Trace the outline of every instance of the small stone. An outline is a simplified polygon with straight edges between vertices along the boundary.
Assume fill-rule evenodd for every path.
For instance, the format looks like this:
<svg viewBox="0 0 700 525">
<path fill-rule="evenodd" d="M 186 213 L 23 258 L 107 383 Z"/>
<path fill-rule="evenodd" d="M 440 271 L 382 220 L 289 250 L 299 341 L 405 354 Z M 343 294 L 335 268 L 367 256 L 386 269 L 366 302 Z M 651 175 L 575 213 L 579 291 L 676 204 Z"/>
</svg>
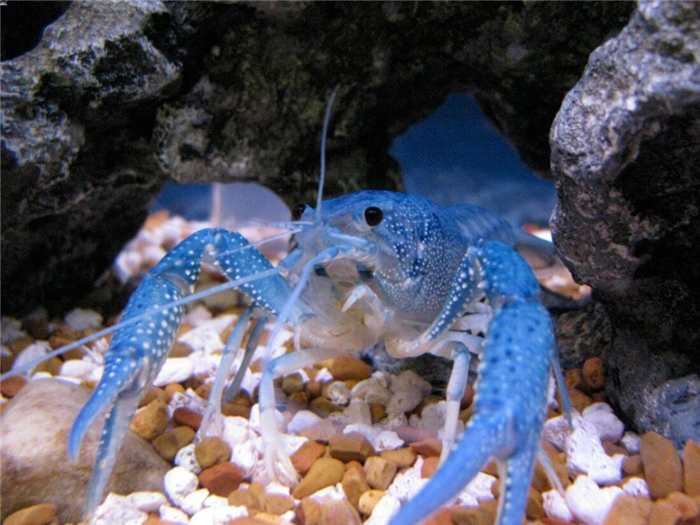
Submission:
<svg viewBox="0 0 700 525">
<path fill-rule="evenodd" d="M 175 436 L 178 445 L 178 449 L 182 448 L 189 444 L 193 442 L 195 435 L 195 431 L 191 428 L 185 425 L 176 427 L 169 432 Z"/>
<path fill-rule="evenodd" d="M 363 361 L 351 355 L 345 355 L 335 359 L 329 370 L 332 375 L 338 380 L 342 381 L 351 379 L 361 381 L 359 380 L 370 379 L 372 372 L 370 366 Z"/>
<path fill-rule="evenodd" d="M 296 514 L 301 525 L 316 525 L 319 523 L 321 515 L 321 505 L 316 501 L 305 497 L 296 508 Z"/>
<path fill-rule="evenodd" d="M 153 440 L 152 444 L 160 456 L 167 461 L 172 462 L 176 455 L 179 449 L 177 439 L 171 432 L 166 432 Z"/>
<path fill-rule="evenodd" d="M 346 471 L 355 469 L 362 473 L 364 477 L 365 471 L 363 465 L 357 461 L 351 461 L 345 464 L 345 469 Z"/>
<path fill-rule="evenodd" d="M 677 508 L 681 515 L 681 519 L 684 521 L 690 521 L 697 517 L 700 513 L 700 509 L 695 501 L 689 496 L 680 492 L 673 492 L 667 496 L 664 500 Z"/>
<path fill-rule="evenodd" d="M 452 517 L 452 510 L 447 508 L 443 508 L 430 515 L 427 519 L 423 521 L 423 525 L 454 525 Z"/>
<path fill-rule="evenodd" d="M 299 373 L 295 373 L 285 376 L 282 380 L 282 389 L 287 396 L 300 392 L 304 391 L 304 381 L 302 377 Z"/>
<path fill-rule="evenodd" d="M 194 430 L 198 430 L 201 424 L 203 415 L 191 409 L 184 407 L 179 407 L 174 411 L 173 416 L 173 420 L 179 425 L 186 425 Z"/>
<path fill-rule="evenodd" d="M 637 496 L 633 496 L 628 494 L 622 494 L 616 498 L 611 510 L 603 522 L 603 525 L 647 525 L 649 515 L 651 511 L 653 504 L 649 499 Z"/>
<path fill-rule="evenodd" d="M 261 502 L 262 510 L 267 513 L 279 516 L 295 508 L 294 500 L 290 497 L 279 494 L 269 494 L 263 493 Z"/>
<path fill-rule="evenodd" d="M 288 397 L 288 402 L 297 404 L 301 408 L 308 406 L 309 400 L 308 396 L 306 392 L 300 391 L 302 392 L 296 392 L 292 394 Z"/>
<path fill-rule="evenodd" d="M 368 483 L 373 489 L 386 490 L 394 479 L 397 471 L 397 465 L 394 463 L 378 456 L 374 456 L 367 459 L 365 466 L 366 478 Z"/>
<path fill-rule="evenodd" d="M 411 443 L 410 446 L 416 453 L 427 457 L 440 456 L 442 451 L 442 443 L 440 439 L 435 438 L 431 438 L 420 441 Z"/>
<path fill-rule="evenodd" d="M 232 492 L 228 496 L 228 504 L 231 506 L 243 506 L 247 508 L 257 508 L 255 498 L 251 492 L 247 489 L 243 489 L 239 488 Z"/>
<path fill-rule="evenodd" d="M 210 437 L 203 440 L 195 446 L 195 457 L 202 468 L 205 469 L 221 463 L 229 461 L 231 457 L 231 449 L 229 445 L 218 437 Z"/>
<path fill-rule="evenodd" d="M 130 429 L 146 440 L 151 440 L 162 434 L 168 426 L 168 418 L 167 405 L 159 399 L 155 399 L 145 407 L 137 412 L 130 424 Z"/>
<path fill-rule="evenodd" d="M 413 448 L 409 447 L 405 447 L 397 450 L 390 450 L 381 452 L 380 457 L 395 463 L 399 469 L 410 467 L 415 462 L 417 455 Z"/>
<path fill-rule="evenodd" d="M 246 419 L 250 419 L 250 414 L 251 408 L 241 404 L 229 402 L 224 404 L 222 408 L 222 415 L 227 416 L 242 417 Z"/>
<path fill-rule="evenodd" d="M 572 369 L 565 372 L 565 386 L 567 390 L 577 389 L 583 387 L 583 377 L 581 369 Z"/>
<path fill-rule="evenodd" d="M 527 518 L 534 520 L 540 519 L 545 516 L 543 505 L 542 495 L 531 487 L 529 489 L 527 502 L 526 513 Z"/>
<path fill-rule="evenodd" d="M 700 445 L 696 442 L 689 439 L 686 441 L 683 453 L 684 483 L 684 492 L 691 497 L 700 496 Z"/>
<path fill-rule="evenodd" d="M 355 460 L 364 463 L 369 456 L 374 453 L 373 446 L 364 435 L 356 432 L 346 434 L 340 434 L 332 437 L 329 441 L 329 450 L 331 457 L 338 459 L 344 462 Z"/>
<path fill-rule="evenodd" d="M 324 454 L 325 450 L 325 446 L 315 441 L 306 441 L 290 458 L 295 468 L 300 474 L 305 475 L 309 470 L 314 462 Z"/>
<path fill-rule="evenodd" d="M 49 525 L 56 522 L 57 512 L 56 506 L 52 504 L 39 504 L 19 510 L 7 517 L 3 522 L 4 525 Z"/>
<path fill-rule="evenodd" d="M 309 407 L 313 413 L 317 414 L 318 416 L 325 417 L 332 413 L 342 411 L 343 407 L 342 406 L 334 405 L 328 398 L 321 396 L 314 398 L 309 404 Z"/>
<path fill-rule="evenodd" d="M 349 502 L 357 509 L 359 505 L 359 500 L 362 494 L 370 490 L 370 487 L 365 477 L 364 472 L 359 471 L 356 469 L 352 468 L 346 470 L 341 481 L 342 487 Z"/>
<path fill-rule="evenodd" d="M 164 389 L 168 397 L 168 401 L 170 401 L 176 393 L 185 394 L 185 389 L 181 384 L 177 383 L 168 384 Z"/>
<path fill-rule="evenodd" d="M 593 391 L 601 390 L 605 385 L 605 370 L 603 362 L 599 357 L 594 357 L 586 360 L 583 366 L 582 372 L 584 384 Z"/>
<path fill-rule="evenodd" d="M 454 507 L 452 510 L 452 519 L 455 525 L 493 525 L 494 522 L 492 516 L 483 507 Z"/>
<path fill-rule="evenodd" d="M 199 476 L 199 481 L 202 486 L 207 489 L 213 494 L 227 498 L 229 494 L 238 488 L 244 477 L 244 473 L 239 467 L 232 463 L 225 462 L 203 470 Z"/>
<path fill-rule="evenodd" d="M 341 482 L 346 468 L 340 460 L 329 457 L 321 457 L 311 467 L 306 475 L 293 491 L 293 496 L 297 499 L 301 499 L 306 497 L 325 487 Z"/>
<path fill-rule="evenodd" d="M 439 456 L 431 456 L 426 458 L 421 468 L 421 478 L 429 478 L 433 476 L 437 470 L 439 466 Z"/>
<path fill-rule="evenodd" d="M 422 429 L 410 426 L 402 426 L 393 429 L 401 439 L 410 444 L 431 439 L 436 438 L 436 433 L 427 429 Z"/>
<path fill-rule="evenodd" d="M 361 525 L 362 522 L 356 509 L 346 501 L 337 501 L 327 505 L 322 505 L 320 519 L 318 523 L 320 525 Z"/>
<path fill-rule="evenodd" d="M 589 406 L 594 402 L 592 398 L 581 391 L 577 389 L 568 389 L 568 394 L 573 408 L 578 411 L 582 412 Z"/>
<path fill-rule="evenodd" d="M 359 499 L 358 506 L 359 511 L 364 515 L 371 515 L 375 507 L 379 501 L 384 495 L 386 491 L 380 490 L 369 490 L 361 495 Z"/>
<path fill-rule="evenodd" d="M 672 443 L 666 438 L 655 432 L 649 432 L 642 436 L 641 445 L 641 455 L 644 467 L 645 476 L 647 480 L 652 499 L 660 499 L 675 491 L 683 491 L 683 470 L 680 459 Z"/>
<path fill-rule="evenodd" d="M 627 457 L 627 452 L 625 448 L 615 444 L 609 441 L 603 441 L 602 443 L 603 449 L 608 456 L 613 456 L 616 454 L 621 454 Z"/>
<path fill-rule="evenodd" d="M 164 488 L 166 493 L 170 500 L 177 506 L 181 504 L 187 496 L 194 492 L 197 488 L 198 484 L 197 476 L 191 472 L 181 467 L 175 467 L 166 473 L 164 480 Z"/>
<path fill-rule="evenodd" d="M 167 403 L 169 399 L 165 391 L 161 388 L 151 387 L 148 391 L 142 398 L 139 403 L 138 408 L 144 407 L 150 404 L 153 400 L 159 399 L 165 403 Z"/>
<path fill-rule="evenodd" d="M 370 403 L 370 412 L 373 425 L 374 424 L 378 423 L 386 417 L 386 409 L 383 405 L 375 403 Z"/>
<path fill-rule="evenodd" d="M 622 466 L 624 474 L 628 476 L 644 476 L 644 467 L 641 455 L 635 454 L 628 457 L 623 461 Z"/>
<path fill-rule="evenodd" d="M 649 515 L 648 525 L 678 525 L 681 519 L 681 513 L 675 506 L 668 502 L 662 500 L 655 502 Z"/>
<path fill-rule="evenodd" d="M 11 398 L 15 396 L 28 382 L 26 378 L 19 376 L 10 377 L 1 381 L 0 384 L 0 391 L 4 397 Z"/>
</svg>

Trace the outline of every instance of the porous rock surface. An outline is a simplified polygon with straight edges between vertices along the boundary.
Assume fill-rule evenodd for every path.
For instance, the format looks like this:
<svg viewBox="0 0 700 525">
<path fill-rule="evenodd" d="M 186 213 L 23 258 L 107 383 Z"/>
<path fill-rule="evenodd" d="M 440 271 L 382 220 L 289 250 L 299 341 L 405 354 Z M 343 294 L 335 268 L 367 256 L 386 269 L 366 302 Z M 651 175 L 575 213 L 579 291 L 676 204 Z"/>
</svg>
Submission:
<svg viewBox="0 0 700 525">
<path fill-rule="evenodd" d="M 689 438 L 700 440 L 700 359 L 697 349 L 700 344 L 700 265 L 700 170 L 700 4 L 693 2 L 669 2 L 642 1 L 626 29 L 593 52 L 582 79 L 566 97 L 551 130 L 552 169 L 557 185 L 559 202 L 552 219 L 555 241 L 564 261 L 579 282 L 589 284 L 609 316 L 615 333 L 606 359 L 609 370 L 608 395 L 640 431 L 657 430 L 680 446 Z"/>
<path fill-rule="evenodd" d="M 93 425 L 84 438 L 78 463 L 72 463 L 68 456 L 67 445 L 70 429 L 78 413 L 89 397 L 88 389 L 60 380 L 33 380 L 12 399 L 1 417 L 0 434 L 0 461 L 2 465 L 1 491 L 2 495 L 2 519 L 20 509 L 39 503 L 53 503 L 57 508 L 61 523 L 77 523 L 81 518 L 87 485 L 94 460 L 101 428 L 100 423 Z M 124 441 L 105 493 L 113 492 L 127 494 L 137 491 L 163 491 L 163 476 L 170 467 L 157 453 L 152 446 L 129 430 Z"/>
<path fill-rule="evenodd" d="M 542 3 L 172 2 L 145 0 L 130 2 L 73 2 L 64 14 L 47 27 L 37 47 L 2 63 L 3 120 L 2 153 L 2 251 L 3 313 L 24 314 L 39 305 L 59 308 L 86 292 L 141 224 L 148 204 L 166 182 L 258 180 L 282 194 L 291 203 L 315 198 L 322 115 L 333 85 L 341 84 L 329 138 L 329 172 L 327 196 L 360 189 L 398 187 L 398 167 L 387 151 L 392 138 L 435 109 L 451 93 L 470 92 L 478 99 L 488 117 L 535 170 L 547 177 L 549 164 L 548 129 L 565 93 L 575 84 L 592 49 L 625 25 L 635 4 L 596 2 L 570 4 Z M 9 32 L 20 24 L 3 24 L 3 43 L 13 41 Z M 23 4 L 4 6 L 3 22 Z"/>
</svg>

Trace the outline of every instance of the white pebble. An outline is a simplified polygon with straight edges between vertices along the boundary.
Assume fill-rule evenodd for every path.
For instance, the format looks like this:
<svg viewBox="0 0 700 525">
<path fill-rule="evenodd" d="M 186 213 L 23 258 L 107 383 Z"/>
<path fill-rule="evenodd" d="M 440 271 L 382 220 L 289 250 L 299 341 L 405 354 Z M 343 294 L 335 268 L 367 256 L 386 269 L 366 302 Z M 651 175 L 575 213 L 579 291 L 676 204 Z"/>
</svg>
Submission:
<svg viewBox="0 0 700 525">
<path fill-rule="evenodd" d="M 200 352 L 205 355 L 209 355 L 213 352 L 223 350 L 224 344 L 215 328 L 207 323 L 186 332 L 178 339 L 178 342 L 188 345 L 196 352 Z"/>
<path fill-rule="evenodd" d="M 391 393 L 386 385 L 386 381 L 373 377 L 369 379 L 361 381 L 355 385 L 351 391 L 352 399 L 362 401 L 369 404 L 379 404 L 383 406 L 387 406 L 391 399 Z"/>
<path fill-rule="evenodd" d="M 98 507 L 90 523 L 92 525 L 111 525 L 118 523 L 121 525 L 142 525 L 148 518 L 148 514 L 138 510 L 129 505 L 124 497 L 116 494 L 109 494 L 102 505 Z"/>
<path fill-rule="evenodd" d="M 388 408 L 389 412 L 394 412 L 405 413 L 414 410 L 432 390 L 432 386 L 412 370 L 407 370 L 392 378 L 390 389 L 392 393 L 392 397 L 389 403 Z"/>
<path fill-rule="evenodd" d="M 332 375 L 328 369 L 324 367 L 320 370 L 317 373 L 315 377 L 315 381 L 319 383 L 323 383 L 333 381 L 335 380 L 334 376 Z"/>
<path fill-rule="evenodd" d="M 206 322 L 212 320 L 212 314 L 208 309 L 201 305 L 197 305 L 197 306 L 187 313 L 183 318 L 183 322 L 193 327 L 199 326 Z"/>
<path fill-rule="evenodd" d="M 346 500 L 346 496 L 341 484 L 339 483 L 335 485 L 322 488 L 308 497 L 321 505 L 322 505 Z"/>
<path fill-rule="evenodd" d="M 543 430 L 543 437 L 556 447 L 559 451 L 564 451 L 566 447 L 566 440 L 570 431 L 568 423 L 564 416 L 559 416 L 549 419 L 545 422 Z M 572 422 L 576 421 L 578 415 L 575 411 L 572 415 Z"/>
<path fill-rule="evenodd" d="M 71 359 L 62 363 L 60 370 L 59 375 L 84 379 L 88 379 L 98 364 L 90 361 L 78 359 Z"/>
<path fill-rule="evenodd" d="M 103 317 L 98 313 L 92 310 L 88 309 L 75 308 L 68 313 L 64 318 L 64 323 L 70 328 L 77 331 L 82 331 L 91 328 L 98 328 L 102 325 Z"/>
<path fill-rule="evenodd" d="M 260 455 L 255 445 L 251 439 L 232 447 L 232 462 L 234 463 L 244 471 L 244 476 L 247 477 L 251 476 L 259 462 Z"/>
<path fill-rule="evenodd" d="M 248 421 L 244 418 L 232 416 L 223 417 L 223 429 L 221 439 L 227 443 L 231 448 L 250 439 L 250 432 L 247 427 Z M 239 420 L 244 422 L 245 425 L 240 424 Z"/>
<path fill-rule="evenodd" d="M 160 507 L 159 512 L 160 519 L 167 522 L 172 523 L 175 525 L 189 525 L 189 518 L 184 512 L 177 508 L 168 505 L 164 505 Z"/>
<path fill-rule="evenodd" d="M 204 508 L 204 502 L 210 495 L 208 489 L 203 488 L 186 495 L 178 505 L 183 511 L 192 516 Z"/>
<path fill-rule="evenodd" d="M 191 443 L 180 449 L 177 453 L 174 460 L 174 464 L 196 475 L 197 474 L 201 473 L 202 469 L 195 457 L 195 444 Z"/>
<path fill-rule="evenodd" d="M 384 430 L 372 442 L 375 450 L 379 452 L 387 450 L 395 450 L 403 446 L 405 442 L 400 438 L 396 432 Z"/>
<path fill-rule="evenodd" d="M 476 477 L 472 479 L 463 491 L 470 494 L 478 500 L 490 500 L 494 499 L 492 488 L 498 478 L 482 472 L 479 472 Z"/>
<path fill-rule="evenodd" d="M 189 525 L 228 525 L 229 522 L 237 518 L 249 516 L 245 507 L 241 506 L 226 506 L 224 507 L 211 507 L 205 508 L 196 513 L 190 520 Z"/>
<path fill-rule="evenodd" d="M 609 441 L 614 443 L 620 440 L 624 431 L 624 425 L 617 417 L 614 413 L 612 407 L 605 403 L 599 402 L 591 405 L 584 410 L 582 414 L 583 418 L 594 426 L 598 432 L 598 436 L 601 441 Z"/>
<path fill-rule="evenodd" d="M 158 374 L 153 384 L 157 387 L 165 386 L 170 384 L 183 382 L 190 378 L 194 369 L 194 364 L 189 358 L 183 357 L 185 358 L 168 358 Z"/>
<path fill-rule="evenodd" d="M 365 525 L 386 525 L 390 520 L 393 515 L 397 513 L 401 506 L 400 502 L 396 497 L 386 493 L 377 503 L 369 519 L 365 521 Z"/>
<path fill-rule="evenodd" d="M 574 521 L 573 515 L 568 507 L 564 498 L 557 490 L 552 490 L 542 493 L 544 510 L 548 517 L 559 519 L 563 521 L 570 522 Z"/>
<path fill-rule="evenodd" d="M 186 497 L 194 492 L 198 486 L 198 478 L 194 473 L 184 468 L 177 466 L 167 472 L 164 478 L 164 486 L 166 494 L 175 505 L 180 506 Z"/>
<path fill-rule="evenodd" d="M 281 495 L 286 497 L 290 496 L 290 488 L 275 481 L 274 481 L 265 486 L 265 493 L 270 495 L 275 494 Z"/>
<path fill-rule="evenodd" d="M 15 340 L 28 337 L 27 333 L 21 329 L 21 321 L 12 317 L 2 316 L 0 321 L 1 329 L 1 341 L 3 345 L 11 345 Z"/>
<path fill-rule="evenodd" d="M 624 491 L 619 487 L 615 486 L 607 487 L 601 489 L 593 480 L 586 476 L 579 476 L 571 486 L 566 490 L 565 500 L 575 519 L 586 525 L 602 525 L 605 518 L 610 511 L 615 499 Z"/>
<path fill-rule="evenodd" d="M 298 434 L 305 429 L 323 419 L 312 412 L 305 410 L 301 410 L 295 414 L 289 423 L 287 429 L 291 433 Z"/>
<path fill-rule="evenodd" d="M 228 499 L 224 497 L 213 494 L 208 496 L 204 502 L 204 508 L 213 507 L 223 507 L 228 506 Z"/>
<path fill-rule="evenodd" d="M 575 429 L 569 437 L 566 444 L 567 467 L 571 475 L 587 474 L 594 481 L 602 485 L 614 484 L 620 481 L 622 477 L 621 466 L 621 461 L 607 455 L 596 435 L 592 435 L 585 424 Z"/>
<path fill-rule="evenodd" d="M 23 349 L 22 351 L 18 353 L 16 358 L 13 363 L 12 370 L 17 369 L 33 361 L 43 357 L 51 350 L 47 341 L 38 341 Z"/>
<path fill-rule="evenodd" d="M 621 443 L 630 454 L 639 454 L 641 451 L 641 439 L 639 435 L 630 431 L 626 431 L 623 435 L 621 439 Z"/>
<path fill-rule="evenodd" d="M 344 406 L 349 403 L 351 394 L 350 390 L 344 382 L 340 381 L 333 381 L 328 387 L 327 391 L 327 395 L 332 404 L 339 406 Z"/>
<path fill-rule="evenodd" d="M 420 490 L 429 480 L 421 477 L 421 471 L 424 461 L 420 455 L 415 461 L 413 466 L 398 474 L 394 479 L 392 483 L 387 490 L 387 493 L 392 495 L 400 501 L 405 502 L 415 497 Z"/>
<path fill-rule="evenodd" d="M 147 246 L 142 252 L 143 261 L 146 265 L 151 266 L 155 266 L 167 253 L 164 249 L 159 246 Z"/>
<path fill-rule="evenodd" d="M 130 278 L 138 274 L 143 260 L 142 256 L 139 252 L 130 250 L 123 250 L 117 257 L 113 265 L 113 269 L 116 277 L 121 285 L 126 284 Z"/>
<path fill-rule="evenodd" d="M 622 486 L 624 492 L 633 496 L 641 496 L 647 498 L 651 498 L 647 482 L 643 478 L 633 477 L 627 480 Z"/>
<path fill-rule="evenodd" d="M 150 513 L 157 512 L 160 507 L 167 504 L 167 499 L 161 492 L 142 491 L 140 492 L 135 492 L 126 496 L 126 501 L 133 507 L 143 512 Z"/>
</svg>

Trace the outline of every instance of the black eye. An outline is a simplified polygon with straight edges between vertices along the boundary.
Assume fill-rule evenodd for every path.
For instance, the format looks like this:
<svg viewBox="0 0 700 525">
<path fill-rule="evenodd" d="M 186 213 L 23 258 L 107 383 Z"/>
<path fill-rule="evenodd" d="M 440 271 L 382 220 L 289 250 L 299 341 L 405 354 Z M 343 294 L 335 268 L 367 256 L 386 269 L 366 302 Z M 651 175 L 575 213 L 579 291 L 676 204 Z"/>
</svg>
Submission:
<svg viewBox="0 0 700 525">
<path fill-rule="evenodd" d="M 292 210 L 292 216 L 293 220 L 300 220 L 306 208 L 306 204 L 301 203 L 294 206 Z"/>
<path fill-rule="evenodd" d="M 367 224 L 372 227 L 376 226 L 382 222 L 383 216 L 383 212 L 377 207 L 370 207 L 364 210 L 364 217 Z"/>
</svg>

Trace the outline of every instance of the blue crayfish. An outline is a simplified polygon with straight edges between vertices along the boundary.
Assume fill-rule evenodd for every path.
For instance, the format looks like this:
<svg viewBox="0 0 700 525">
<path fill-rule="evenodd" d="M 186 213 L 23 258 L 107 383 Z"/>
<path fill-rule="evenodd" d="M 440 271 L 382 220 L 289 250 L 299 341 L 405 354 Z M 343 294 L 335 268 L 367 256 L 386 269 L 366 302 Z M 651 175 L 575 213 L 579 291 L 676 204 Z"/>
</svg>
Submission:
<svg viewBox="0 0 700 525">
<path fill-rule="evenodd" d="M 326 112 L 321 151 L 321 182 L 316 207 L 296 206 L 292 222 L 286 225 L 292 232 L 295 247 L 276 268 L 240 234 L 220 229 L 203 229 L 181 242 L 149 272 L 125 308 L 121 323 L 94 336 L 115 330 L 101 381 L 76 420 L 69 437 L 69 454 L 76 459 L 85 432 L 99 414 L 108 409 L 86 500 L 86 515 L 91 515 L 99 503 L 125 433 L 139 401 L 165 361 L 183 314 L 183 304 L 199 295 L 190 295 L 199 275 L 201 262 L 215 263 L 231 281 L 222 287 L 238 287 L 253 301 L 241 317 L 230 338 L 204 421 L 212 421 L 220 403 L 223 378 L 250 322 L 258 323 L 253 333 L 259 334 L 267 317 L 277 318 L 268 346 L 269 350 L 284 323 L 295 327 L 297 352 L 267 361 L 258 393 L 266 464 L 280 477 L 295 480 L 296 472 L 284 450 L 274 416 L 273 378 L 345 352 L 361 352 L 383 341 L 390 356 L 402 358 L 431 353 L 455 360 L 448 388 L 442 466 L 417 497 L 404 505 L 393 519 L 392 524 L 415 524 L 452 499 L 493 456 L 500 466 L 502 485 L 498 524 L 521 524 L 545 416 L 551 369 L 562 385 L 551 318 L 539 300 L 539 285 L 526 261 L 513 249 L 517 244 L 538 242 L 481 208 L 465 205 L 442 208 L 421 197 L 385 191 L 365 191 L 322 202 L 325 141 L 332 99 Z M 460 402 L 468 377 L 470 353 L 481 353 L 473 414 L 459 443 L 454 446 Z M 487 319 L 486 339 L 469 335 L 462 326 L 475 310 Z M 257 337 L 251 336 L 246 353 L 257 344 Z M 240 371 L 229 393 L 240 383 Z M 479 308 L 485 300 L 491 309 Z"/>
</svg>

